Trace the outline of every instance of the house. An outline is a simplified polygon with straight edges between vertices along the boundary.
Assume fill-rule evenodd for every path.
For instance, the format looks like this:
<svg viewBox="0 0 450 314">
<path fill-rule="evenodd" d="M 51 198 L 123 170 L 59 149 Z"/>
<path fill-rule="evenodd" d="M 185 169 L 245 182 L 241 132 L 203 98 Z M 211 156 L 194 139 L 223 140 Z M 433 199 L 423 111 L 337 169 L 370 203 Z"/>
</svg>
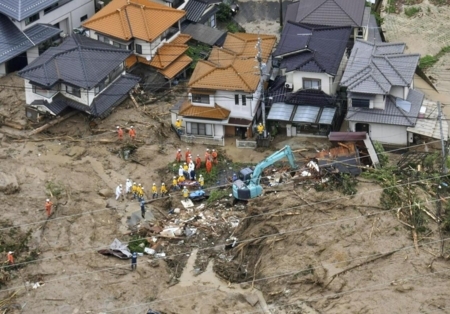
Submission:
<svg viewBox="0 0 450 314">
<path fill-rule="evenodd" d="M 65 0 L 43 0 L 39 1 L 29 0 L 2 0 L 0 3 L 0 76 L 16 71 L 21 69 L 38 57 L 51 43 L 61 41 L 60 33 L 63 36 L 71 33 L 73 29 L 79 27 L 83 21 L 94 14 L 95 9 L 94 0 L 79 0 L 75 1 Z"/>
<path fill-rule="evenodd" d="M 183 119 L 184 134 L 181 139 L 206 143 L 222 145 L 224 136 L 234 136 L 238 134 L 250 133 L 257 120 L 261 117 L 261 92 L 263 88 L 262 82 L 266 73 L 270 71 L 270 56 L 276 41 L 276 37 L 271 35 L 262 35 L 246 33 L 229 33 L 226 38 L 223 47 L 213 47 L 208 59 L 198 61 L 188 84 L 189 90 L 188 99 L 182 101 L 171 110 L 173 123 L 179 118 Z M 258 60 L 256 59 L 259 49 L 262 64 L 265 68 L 263 73 L 264 77 L 261 78 Z"/>
<path fill-rule="evenodd" d="M 191 36 L 192 40 L 210 46 L 222 46 L 226 38 L 227 32 L 203 24 L 195 23 L 189 23 L 182 25 L 182 30 L 183 34 L 187 34 L 187 35 Z"/>
<path fill-rule="evenodd" d="M 370 7 L 366 6 L 366 0 L 300 0 L 288 5 L 285 17 L 285 24 L 290 21 L 295 22 L 311 24 L 316 24 L 332 26 L 352 26 L 353 32 L 352 37 L 360 39 L 368 40 L 369 32 Z"/>
<path fill-rule="evenodd" d="M 406 145 L 413 141 L 413 133 L 407 130 L 416 125 L 424 97 L 423 93 L 414 89 L 413 77 L 419 60 L 420 54 L 404 54 L 405 43 L 373 43 L 360 40 L 356 40 L 354 47 L 351 54 L 341 81 L 341 85 L 346 88 L 348 100 L 348 111 L 345 119 L 349 124 L 349 130 L 367 132 L 373 140 L 384 144 L 399 145 Z"/>
<path fill-rule="evenodd" d="M 339 128 L 341 111 L 337 104 L 335 95 L 347 61 L 347 48 L 346 44 L 352 31 L 351 26 L 324 26 L 298 23 L 289 21 L 285 25 L 282 32 L 280 41 L 273 55 L 274 73 L 279 73 L 269 90 L 269 98 L 271 106 L 267 121 L 277 122 L 279 127 L 286 128 L 287 136 L 296 136 L 313 135 L 326 136 L 332 130 Z"/>
<path fill-rule="evenodd" d="M 70 108 L 85 112 L 94 117 L 104 117 L 116 106 L 120 104 L 128 95 L 128 92 L 138 84 L 139 78 L 125 73 L 125 61 L 132 52 L 94 40 L 82 35 L 74 34 L 70 37 L 66 38 L 60 46 L 50 48 L 33 62 L 18 73 L 25 81 L 26 104 L 40 112 L 57 115 Z"/>
<path fill-rule="evenodd" d="M 216 14 L 219 10 L 218 4 L 222 1 L 218 0 L 189 0 L 183 9 L 186 11 L 186 15 L 183 19 L 187 22 L 200 24 L 208 26 L 214 28 L 217 26 Z"/>
<path fill-rule="evenodd" d="M 191 37 L 180 33 L 181 27 L 181 19 L 186 15 L 184 11 L 171 8 L 165 5 L 147 0 L 113 0 L 91 18 L 83 24 L 90 38 L 133 52 L 126 62 L 126 67 L 130 68 L 137 63 L 142 63 L 150 66 L 164 76 L 167 80 L 171 80 L 178 76 L 193 60 L 185 54 L 188 48 L 186 43 Z"/>
</svg>

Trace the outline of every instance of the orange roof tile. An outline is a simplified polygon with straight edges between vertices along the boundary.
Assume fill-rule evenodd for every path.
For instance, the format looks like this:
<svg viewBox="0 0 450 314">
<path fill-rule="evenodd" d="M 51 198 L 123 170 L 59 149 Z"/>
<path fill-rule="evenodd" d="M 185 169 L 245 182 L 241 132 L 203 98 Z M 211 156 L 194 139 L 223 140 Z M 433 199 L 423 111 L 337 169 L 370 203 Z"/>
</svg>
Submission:
<svg viewBox="0 0 450 314">
<path fill-rule="evenodd" d="M 164 43 L 158 50 L 156 54 L 151 61 L 150 65 L 158 69 L 162 70 L 168 66 L 179 57 L 187 51 L 188 45 L 182 44 Z"/>
<path fill-rule="evenodd" d="M 271 35 L 263 35 L 243 33 L 236 33 L 234 34 L 228 34 L 225 42 L 222 48 L 214 47 L 207 61 L 199 61 L 195 68 L 188 85 L 192 88 L 198 88 L 220 90 L 241 90 L 247 92 L 255 92 L 259 83 L 260 77 L 257 60 L 255 59 L 257 52 L 255 46 L 258 42 L 258 38 L 261 38 L 261 49 L 263 62 L 267 62 L 269 57 L 276 42 L 276 37 Z"/>
<path fill-rule="evenodd" d="M 193 105 L 190 101 L 185 101 L 181 106 L 178 114 L 187 117 L 194 117 L 211 119 L 218 120 L 223 120 L 228 119 L 229 115 L 230 115 L 230 111 L 216 104 L 212 107 L 202 106 Z"/>
<path fill-rule="evenodd" d="M 190 35 L 186 34 L 179 34 L 175 39 L 171 41 L 171 43 L 176 44 L 186 44 L 192 37 Z"/>
<path fill-rule="evenodd" d="M 149 0 L 114 0 L 107 5 L 82 25 L 86 28 L 121 39 L 128 41 L 133 38 L 137 38 L 149 42 L 151 42 L 161 35 L 166 30 L 181 19 L 185 15 L 185 11 L 174 9 Z"/>
<path fill-rule="evenodd" d="M 164 75 L 167 79 L 171 79 L 173 78 L 184 69 L 192 62 L 191 58 L 185 54 L 183 55 L 177 59 L 163 70 L 159 70 L 160 73 Z"/>
</svg>

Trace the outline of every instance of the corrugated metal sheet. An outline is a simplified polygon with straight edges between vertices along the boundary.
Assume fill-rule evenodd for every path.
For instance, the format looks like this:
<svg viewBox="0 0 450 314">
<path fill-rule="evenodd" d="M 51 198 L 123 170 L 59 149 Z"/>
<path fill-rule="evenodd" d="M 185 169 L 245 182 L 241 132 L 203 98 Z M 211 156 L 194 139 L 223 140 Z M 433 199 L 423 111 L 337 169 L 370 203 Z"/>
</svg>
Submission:
<svg viewBox="0 0 450 314">
<path fill-rule="evenodd" d="M 316 123 L 320 109 L 320 107 L 306 106 L 297 106 L 297 109 L 294 116 L 292 120 L 293 122 L 314 123 Z"/>
<path fill-rule="evenodd" d="M 319 124 L 324 124 L 331 125 L 333 121 L 336 112 L 336 108 L 323 108 L 319 121 Z"/>
<path fill-rule="evenodd" d="M 330 132 L 329 137 L 328 135 L 329 141 L 361 141 L 366 139 L 367 137 L 367 133 L 365 132 Z"/>
<path fill-rule="evenodd" d="M 292 113 L 296 106 L 283 103 L 274 103 L 271 107 L 269 114 L 267 118 L 269 120 L 290 121 L 291 119 Z"/>
</svg>

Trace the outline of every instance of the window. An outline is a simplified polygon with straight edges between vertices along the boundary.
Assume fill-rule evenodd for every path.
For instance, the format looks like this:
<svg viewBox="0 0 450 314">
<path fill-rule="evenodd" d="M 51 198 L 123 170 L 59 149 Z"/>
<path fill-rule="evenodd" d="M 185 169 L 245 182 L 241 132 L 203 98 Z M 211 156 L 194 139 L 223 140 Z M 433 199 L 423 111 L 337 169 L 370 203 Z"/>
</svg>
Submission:
<svg viewBox="0 0 450 314">
<path fill-rule="evenodd" d="M 104 36 L 103 37 L 103 42 L 104 42 L 108 44 L 110 44 L 110 39 Z"/>
<path fill-rule="evenodd" d="M 51 98 L 58 92 L 59 88 L 59 87 L 60 86 L 56 85 L 50 89 L 41 88 L 35 85 L 32 86 L 33 93 L 42 96 L 46 98 Z"/>
<path fill-rule="evenodd" d="M 39 13 L 37 13 L 25 19 L 25 25 L 28 25 L 40 19 Z"/>
<path fill-rule="evenodd" d="M 246 106 L 246 95 L 242 95 L 242 106 Z"/>
<path fill-rule="evenodd" d="M 88 15 L 85 15 L 80 18 L 80 22 L 82 22 L 88 19 Z"/>
<path fill-rule="evenodd" d="M 192 94 L 192 102 L 207 104 L 211 103 L 210 102 L 210 100 L 209 95 L 199 94 Z"/>
<path fill-rule="evenodd" d="M 135 52 L 139 54 L 142 54 L 142 45 L 136 44 L 135 45 Z"/>
<path fill-rule="evenodd" d="M 119 43 L 115 41 L 113 41 L 113 46 L 121 48 L 120 47 L 120 43 Z"/>
<path fill-rule="evenodd" d="M 97 35 L 99 41 L 104 41 L 104 36 L 100 35 Z"/>
<path fill-rule="evenodd" d="M 321 80 L 319 79 L 308 79 L 304 78 L 303 81 L 303 89 L 312 89 L 321 90 Z"/>
<path fill-rule="evenodd" d="M 190 134 L 195 135 L 212 136 L 212 125 L 210 124 L 196 123 L 188 122 L 187 125 L 187 133 Z"/>
<path fill-rule="evenodd" d="M 56 3 L 44 9 L 44 15 L 45 15 L 59 7 L 59 3 Z"/>
<path fill-rule="evenodd" d="M 209 21 L 209 25 L 210 27 L 215 28 L 216 26 L 216 16 L 214 15 L 212 15 Z"/>
<path fill-rule="evenodd" d="M 81 92 L 80 88 L 74 87 L 67 85 L 66 86 L 66 92 L 70 94 L 79 98 L 81 97 Z"/>
<path fill-rule="evenodd" d="M 352 107 L 365 108 L 370 108 L 370 99 L 362 99 L 352 98 Z"/>
<path fill-rule="evenodd" d="M 235 105 L 239 105 L 239 95 L 237 94 L 235 94 Z"/>
</svg>

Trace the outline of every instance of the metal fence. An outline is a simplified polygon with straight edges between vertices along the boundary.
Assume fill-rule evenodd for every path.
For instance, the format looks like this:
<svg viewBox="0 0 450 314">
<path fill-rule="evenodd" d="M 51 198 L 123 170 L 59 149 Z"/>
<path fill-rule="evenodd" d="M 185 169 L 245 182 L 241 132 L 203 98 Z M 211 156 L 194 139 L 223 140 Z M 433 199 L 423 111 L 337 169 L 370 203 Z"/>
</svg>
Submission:
<svg viewBox="0 0 450 314">
<path fill-rule="evenodd" d="M 190 135 L 183 134 L 179 137 L 183 142 L 190 143 L 200 144 L 216 146 L 225 146 L 225 142 L 223 137 L 219 138 L 206 137 Z"/>
<path fill-rule="evenodd" d="M 236 139 L 236 147 L 241 148 L 248 148 L 253 149 L 257 147 L 257 143 L 256 141 L 248 140 L 242 140 Z"/>
</svg>

